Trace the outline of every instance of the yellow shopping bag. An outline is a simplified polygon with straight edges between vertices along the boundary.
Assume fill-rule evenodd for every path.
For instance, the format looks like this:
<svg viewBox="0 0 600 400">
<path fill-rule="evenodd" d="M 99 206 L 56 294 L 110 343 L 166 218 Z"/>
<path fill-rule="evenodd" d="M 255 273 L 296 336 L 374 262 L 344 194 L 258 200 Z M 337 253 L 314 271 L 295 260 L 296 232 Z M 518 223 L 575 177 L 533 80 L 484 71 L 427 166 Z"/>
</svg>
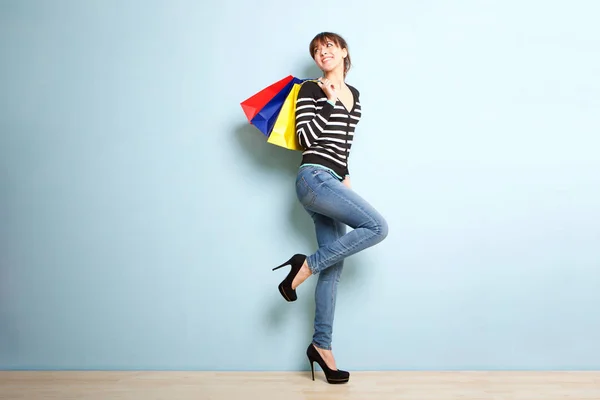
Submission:
<svg viewBox="0 0 600 400">
<path fill-rule="evenodd" d="M 295 122 L 295 107 L 298 93 L 303 82 L 299 83 L 294 83 L 292 88 L 285 100 L 281 110 L 276 120 L 273 128 L 266 142 L 292 150 L 296 150 L 300 151 L 304 149 L 299 145 L 296 133 Z"/>
</svg>

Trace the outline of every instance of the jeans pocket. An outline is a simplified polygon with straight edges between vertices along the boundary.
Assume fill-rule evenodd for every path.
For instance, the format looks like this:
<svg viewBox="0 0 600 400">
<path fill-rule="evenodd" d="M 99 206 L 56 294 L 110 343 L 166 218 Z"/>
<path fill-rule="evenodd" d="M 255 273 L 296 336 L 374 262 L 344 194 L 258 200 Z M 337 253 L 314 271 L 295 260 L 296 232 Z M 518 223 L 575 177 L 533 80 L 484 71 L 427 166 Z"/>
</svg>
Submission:
<svg viewBox="0 0 600 400">
<path fill-rule="evenodd" d="M 306 206 L 311 205 L 315 201 L 316 195 L 314 191 L 310 187 L 304 177 L 305 176 L 300 176 L 296 182 L 296 193 L 299 200 L 302 205 Z"/>
</svg>

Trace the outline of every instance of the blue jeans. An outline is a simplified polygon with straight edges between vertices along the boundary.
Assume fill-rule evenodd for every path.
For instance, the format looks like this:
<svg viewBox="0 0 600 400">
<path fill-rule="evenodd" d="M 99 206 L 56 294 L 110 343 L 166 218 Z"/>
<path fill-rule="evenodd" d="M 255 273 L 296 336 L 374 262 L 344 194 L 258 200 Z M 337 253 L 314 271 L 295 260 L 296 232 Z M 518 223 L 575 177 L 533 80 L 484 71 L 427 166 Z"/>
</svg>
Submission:
<svg viewBox="0 0 600 400">
<path fill-rule="evenodd" d="M 307 263 L 313 275 L 319 275 L 315 290 L 315 313 L 313 343 L 323 349 L 331 350 L 333 324 L 338 285 L 343 267 L 344 259 L 382 241 L 388 234 L 387 222 L 374 208 L 355 192 L 347 187 L 327 169 L 318 166 L 304 165 L 298 171 L 296 182 L 296 193 L 301 204 L 314 221 L 318 246 L 318 250 L 307 257 Z M 346 233 L 346 226 L 354 229 Z"/>
</svg>

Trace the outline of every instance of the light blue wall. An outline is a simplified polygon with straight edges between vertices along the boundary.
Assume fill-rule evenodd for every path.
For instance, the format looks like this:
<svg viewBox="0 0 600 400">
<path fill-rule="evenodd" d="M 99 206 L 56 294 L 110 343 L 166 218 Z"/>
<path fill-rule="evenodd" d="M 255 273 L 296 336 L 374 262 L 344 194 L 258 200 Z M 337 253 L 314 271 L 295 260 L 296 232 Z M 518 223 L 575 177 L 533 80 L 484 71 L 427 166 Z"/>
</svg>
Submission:
<svg viewBox="0 0 600 400">
<path fill-rule="evenodd" d="M 314 279 L 299 288 L 299 301 L 287 305 L 275 288 L 286 272 L 270 269 L 295 253 L 315 250 L 313 224 L 296 201 L 293 180 L 300 155 L 268 144 L 246 121 L 238 102 L 289 73 L 303 78 L 317 75 L 306 47 L 316 32 L 331 29 L 347 37 L 355 66 L 347 80 L 361 91 L 364 117 L 359 126 L 352 159 L 353 185 L 387 217 L 391 230 L 386 242 L 348 260 L 339 293 L 333 347 L 339 366 L 352 370 L 401 369 L 600 369 L 600 73 L 600 7 L 596 1 L 328 1 L 309 0 L 291 6 L 283 2 L 165 1 L 4 1 L 0 3 L 0 355 L 2 369 L 107 369 L 295 370 L 308 368 L 304 353 L 312 332 Z"/>
</svg>

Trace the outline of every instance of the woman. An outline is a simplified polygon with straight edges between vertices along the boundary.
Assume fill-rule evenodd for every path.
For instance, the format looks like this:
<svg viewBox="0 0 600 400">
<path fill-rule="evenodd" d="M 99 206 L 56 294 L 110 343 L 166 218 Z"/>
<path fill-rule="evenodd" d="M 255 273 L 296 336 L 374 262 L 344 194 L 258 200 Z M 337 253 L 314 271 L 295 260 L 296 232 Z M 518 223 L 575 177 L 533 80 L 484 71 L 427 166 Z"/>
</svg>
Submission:
<svg viewBox="0 0 600 400">
<path fill-rule="evenodd" d="M 346 41 L 336 33 L 324 32 L 314 37 L 309 46 L 311 56 L 324 75 L 317 82 L 305 81 L 300 88 L 296 105 L 296 131 L 299 142 L 304 149 L 302 162 L 297 175 L 296 188 L 298 199 L 314 221 L 319 249 L 309 256 L 297 254 L 274 270 L 290 264 L 291 270 L 279 286 L 280 294 L 288 301 L 295 301 L 297 297 L 295 289 L 311 275 L 318 275 L 315 293 L 316 308 L 313 339 L 307 350 L 313 381 L 315 361 L 321 366 L 329 383 L 343 383 L 349 381 L 349 372 L 337 369 L 331 349 L 332 334 L 337 288 L 345 258 L 380 242 L 387 236 L 388 228 L 385 219 L 369 204 L 351 188 L 348 160 L 356 126 L 362 114 L 358 90 L 344 82 L 351 63 Z M 346 234 L 346 226 L 354 229 Z"/>
</svg>

